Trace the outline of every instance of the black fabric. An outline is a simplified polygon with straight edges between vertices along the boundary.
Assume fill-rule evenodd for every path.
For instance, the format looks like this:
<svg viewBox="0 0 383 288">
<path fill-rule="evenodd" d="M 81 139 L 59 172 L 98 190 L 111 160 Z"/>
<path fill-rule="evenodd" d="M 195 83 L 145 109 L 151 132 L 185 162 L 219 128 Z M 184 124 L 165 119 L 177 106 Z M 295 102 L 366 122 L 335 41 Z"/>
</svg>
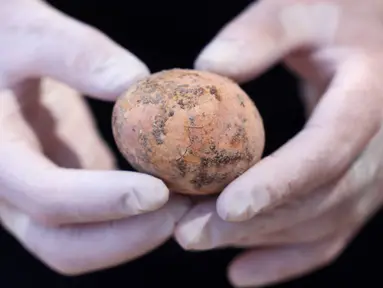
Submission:
<svg viewBox="0 0 383 288">
<path fill-rule="evenodd" d="M 84 0 L 54 0 L 48 1 L 65 12 L 98 28 L 142 59 L 153 72 L 175 67 L 192 68 L 193 62 L 199 51 L 216 33 L 225 24 L 249 4 L 251 0 L 224 1 L 220 0 L 164 1 L 126 1 L 110 0 L 106 1 Z M 160 287 L 231 287 L 226 279 L 226 268 L 230 260 L 240 252 L 233 249 L 204 252 L 185 252 L 172 240 L 150 254 L 130 263 L 111 269 L 78 277 L 64 277 L 52 272 L 31 256 L 11 237 L 6 232 L 0 232 L 0 288 L 21 288 L 35 286 L 44 288 L 79 287 L 84 288 L 129 287 L 133 288 Z M 309 276 L 276 287 L 362 287 L 382 287 L 383 283 L 379 276 L 380 261 L 383 255 L 381 246 L 382 240 L 382 215 L 378 215 L 365 228 L 335 263 Z M 275 150 L 300 130 L 304 122 L 303 111 L 297 96 L 296 79 L 281 66 L 277 66 L 261 77 L 243 86 L 256 103 L 263 117 L 267 133 L 266 155 Z M 93 100 L 88 100 L 102 134 L 116 153 L 121 169 L 130 170 L 131 168 L 118 152 L 112 138 L 110 123 L 112 104 Z"/>
</svg>

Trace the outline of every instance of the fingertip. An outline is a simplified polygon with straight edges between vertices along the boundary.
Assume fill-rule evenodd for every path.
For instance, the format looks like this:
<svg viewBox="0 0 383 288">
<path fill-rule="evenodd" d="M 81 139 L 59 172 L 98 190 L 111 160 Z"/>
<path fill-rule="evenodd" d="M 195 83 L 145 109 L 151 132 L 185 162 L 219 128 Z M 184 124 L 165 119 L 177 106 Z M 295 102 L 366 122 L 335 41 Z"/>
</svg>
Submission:
<svg viewBox="0 0 383 288">
<path fill-rule="evenodd" d="M 256 190 L 251 183 L 244 183 L 241 179 L 237 179 L 237 181 L 228 186 L 222 193 L 218 198 L 217 203 L 217 213 L 224 221 L 235 222 L 240 222 L 249 220 L 264 209 L 270 204 L 270 198 L 268 193 L 261 191 Z"/>
<path fill-rule="evenodd" d="M 170 193 L 168 188 L 163 181 L 155 177 L 149 175 L 136 173 L 133 177 L 135 183 L 134 187 L 128 195 L 126 201 L 127 205 L 129 206 L 129 210 L 136 214 L 140 214 L 149 212 L 157 210 L 161 208 L 169 201 Z"/>
<path fill-rule="evenodd" d="M 194 65 L 197 70 L 204 70 L 223 75 L 239 82 L 244 82 L 250 79 L 249 71 L 247 71 L 247 59 L 251 56 L 246 54 L 246 49 L 243 49 L 246 44 L 242 41 L 235 39 L 224 39 L 218 37 L 206 46 L 199 55 L 195 61 Z"/>
<path fill-rule="evenodd" d="M 174 235 L 176 241 L 183 249 L 188 251 L 197 250 L 201 249 L 201 243 L 204 241 L 201 241 L 201 235 L 204 234 L 200 232 L 203 230 L 203 223 L 199 221 L 196 221 L 196 223 L 186 222 L 182 222 L 178 224 L 175 230 Z"/>
<path fill-rule="evenodd" d="M 33 61 L 29 61 L 28 76 L 33 77 L 52 77 L 91 97 L 107 101 L 113 101 L 134 83 L 150 74 L 148 67 L 137 57 L 98 29 L 92 26 L 71 17 L 46 4 L 41 4 L 35 12 L 41 17 L 31 16 L 30 25 L 23 29 L 29 30 L 29 26 L 45 24 L 42 30 L 43 37 L 36 43 L 32 43 L 36 50 Z"/>
<path fill-rule="evenodd" d="M 248 252 L 244 253 L 246 254 L 241 255 L 232 261 L 229 265 L 227 269 L 227 276 L 229 281 L 233 287 L 258 287 L 256 282 L 255 284 L 252 276 L 253 272 L 249 271 L 248 263 L 243 258 L 247 256 Z M 258 267 L 250 267 L 255 270 Z"/>
<path fill-rule="evenodd" d="M 262 249 L 252 250 L 242 253 L 231 262 L 228 267 L 227 274 L 230 282 L 235 287 L 253 287 L 251 288 L 260 287 L 264 287 L 267 285 L 272 285 L 287 279 L 286 276 L 291 266 L 288 265 L 290 259 L 282 253 L 278 252 L 284 248 L 280 248 L 270 249 L 264 248 Z"/>
<path fill-rule="evenodd" d="M 257 77 L 280 61 L 292 50 L 301 45 L 301 41 L 289 35 L 286 38 L 278 18 L 278 12 L 280 9 L 279 1 L 260 1 L 250 4 L 246 9 L 226 25 L 202 51 L 195 62 L 195 67 L 200 70 L 208 70 L 228 77 L 240 83 L 249 81 Z"/>
<path fill-rule="evenodd" d="M 273 174 L 269 173 L 273 167 L 269 167 L 267 166 L 269 162 L 264 159 L 251 168 L 228 185 L 218 197 L 216 207 L 217 213 L 223 220 L 233 222 L 240 222 L 249 220 L 258 214 L 263 212 L 276 204 L 273 195 L 277 189 L 272 185 L 267 182 L 268 179 L 273 180 Z"/>
<path fill-rule="evenodd" d="M 238 191 L 236 194 L 236 192 L 226 191 L 227 193 L 220 195 L 217 201 L 217 213 L 222 220 L 230 222 L 237 222 L 244 221 L 250 213 L 251 209 L 250 203 L 244 200 L 242 196 L 243 193 Z"/>
<path fill-rule="evenodd" d="M 209 228 L 211 220 L 214 214 L 213 203 L 206 202 L 195 207 L 188 213 L 181 220 L 176 227 L 174 235 L 177 242 L 184 250 L 205 250 L 211 248 L 212 244 L 212 239 L 210 233 L 211 232 Z"/>
<path fill-rule="evenodd" d="M 141 80 L 150 75 L 150 70 L 142 61 L 128 51 L 121 51 L 120 55 L 112 56 L 108 59 L 95 65 L 89 75 L 90 76 L 89 80 L 88 87 L 84 87 L 84 90 L 88 91 L 89 96 L 99 98 L 106 101 L 114 101 L 133 84 L 140 80 Z"/>
<path fill-rule="evenodd" d="M 236 264 L 232 263 L 228 266 L 227 271 L 227 275 L 229 283 L 234 287 L 242 287 L 241 283 L 243 278 L 241 274 L 242 273 L 238 273 L 238 270 L 232 267 Z"/>
</svg>

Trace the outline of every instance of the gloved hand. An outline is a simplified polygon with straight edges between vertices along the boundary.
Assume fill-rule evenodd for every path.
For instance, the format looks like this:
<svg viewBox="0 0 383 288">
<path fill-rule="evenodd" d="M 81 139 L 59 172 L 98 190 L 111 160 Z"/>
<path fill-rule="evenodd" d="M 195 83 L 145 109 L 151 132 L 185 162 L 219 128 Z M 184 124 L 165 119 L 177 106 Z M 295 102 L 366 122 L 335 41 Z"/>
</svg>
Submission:
<svg viewBox="0 0 383 288">
<path fill-rule="evenodd" d="M 228 186 L 217 199 L 197 205 L 181 220 L 176 229 L 176 239 L 186 250 L 203 250 L 231 246 L 252 248 L 238 257 L 230 266 L 228 272 L 231 282 L 238 287 L 257 287 L 291 279 L 328 264 L 337 258 L 365 222 L 383 205 L 383 132 L 382 128 L 383 96 L 383 87 L 380 81 L 383 70 L 383 2 L 378 0 L 329 0 L 325 1 L 285 0 L 263 0 L 251 6 L 223 29 L 212 43 L 208 45 L 196 61 L 196 68 L 213 71 L 243 82 L 256 77 L 280 60 L 300 76 L 304 84 L 303 95 L 309 118 L 303 130 L 274 153 L 266 157 Z"/>
<path fill-rule="evenodd" d="M 162 243 L 172 235 L 175 223 L 187 209 L 188 204 L 182 197 L 169 200 L 169 192 L 163 182 L 148 175 L 112 170 L 116 167 L 112 154 L 98 134 L 90 112 L 79 92 L 104 100 L 112 101 L 129 86 L 131 82 L 148 74 L 148 68 L 134 56 L 96 30 L 68 17 L 39 1 L 31 0 L 0 0 L 0 100 L 1 106 L 0 129 L 0 218 L 3 225 L 23 246 L 52 269 L 64 274 L 78 274 L 116 265 L 143 255 Z"/>
</svg>

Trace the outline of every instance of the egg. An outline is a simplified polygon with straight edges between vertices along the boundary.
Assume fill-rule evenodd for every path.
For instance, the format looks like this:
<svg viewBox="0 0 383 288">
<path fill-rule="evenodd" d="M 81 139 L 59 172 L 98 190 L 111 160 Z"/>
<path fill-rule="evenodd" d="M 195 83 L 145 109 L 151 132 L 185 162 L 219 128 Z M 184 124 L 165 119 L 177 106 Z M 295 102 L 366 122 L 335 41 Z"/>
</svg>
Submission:
<svg viewBox="0 0 383 288">
<path fill-rule="evenodd" d="M 262 118 L 255 104 L 238 84 L 228 78 L 210 72 L 187 69 L 172 69 L 155 73 L 135 83 L 122 95 L 117 100 L 114 106 L 112 116 L 112 130 L 117 147 L 126 160 L 139 172 L 146 173 L 163 180 L 172 192 L 190 195 L 207 195 L 218 194 L 230 183 L 254 165 L 261 159 L 265 143 L 265 133 Z"/>
</svg>

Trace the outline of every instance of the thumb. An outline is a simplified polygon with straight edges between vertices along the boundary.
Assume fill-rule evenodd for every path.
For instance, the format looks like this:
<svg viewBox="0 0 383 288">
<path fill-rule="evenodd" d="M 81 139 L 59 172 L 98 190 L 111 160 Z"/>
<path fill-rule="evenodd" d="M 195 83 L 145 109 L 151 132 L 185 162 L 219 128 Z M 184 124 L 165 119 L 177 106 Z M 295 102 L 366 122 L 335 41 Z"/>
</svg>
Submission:
<svg viewBox="0 0 383 288">
<path fill-rule="evenodd" d="M 339 9 L 332 3 L 318 3 L 307 1 L 263 0 L 252 4 L 232 21 L 223 28 L 213 40 L 201 53 L 195 63 L 196 69 L 207 70 L 227 76 L 239 82 L 249 81 L 262 73 L 295 49 L 312 47 L 328 41 L 332 39 L 337 29 L 339 17 Z"/>
<path fill-rule="evenodd" d="M 67 16 L 55 9 L 40 1 L 16 1 L 11 5 L 5 5 L 2 22 L 5 32 L 0 38 L 7 38 L 1 43 L 7 43 L 4 63 L 7 70 L 3 75 L 12 75 L 12 82 L 17 82 L 26 78 L 48 76 L 65 83 L 82 93 L 87 94 L 105 100 L 113 100 L 120 94 L 133 82 L 145 76 L 149 73 L 148 69 L 141 61 L 96 29 Z M 0 79 L 6 83 L 8 79 Z"/>
</svg>

